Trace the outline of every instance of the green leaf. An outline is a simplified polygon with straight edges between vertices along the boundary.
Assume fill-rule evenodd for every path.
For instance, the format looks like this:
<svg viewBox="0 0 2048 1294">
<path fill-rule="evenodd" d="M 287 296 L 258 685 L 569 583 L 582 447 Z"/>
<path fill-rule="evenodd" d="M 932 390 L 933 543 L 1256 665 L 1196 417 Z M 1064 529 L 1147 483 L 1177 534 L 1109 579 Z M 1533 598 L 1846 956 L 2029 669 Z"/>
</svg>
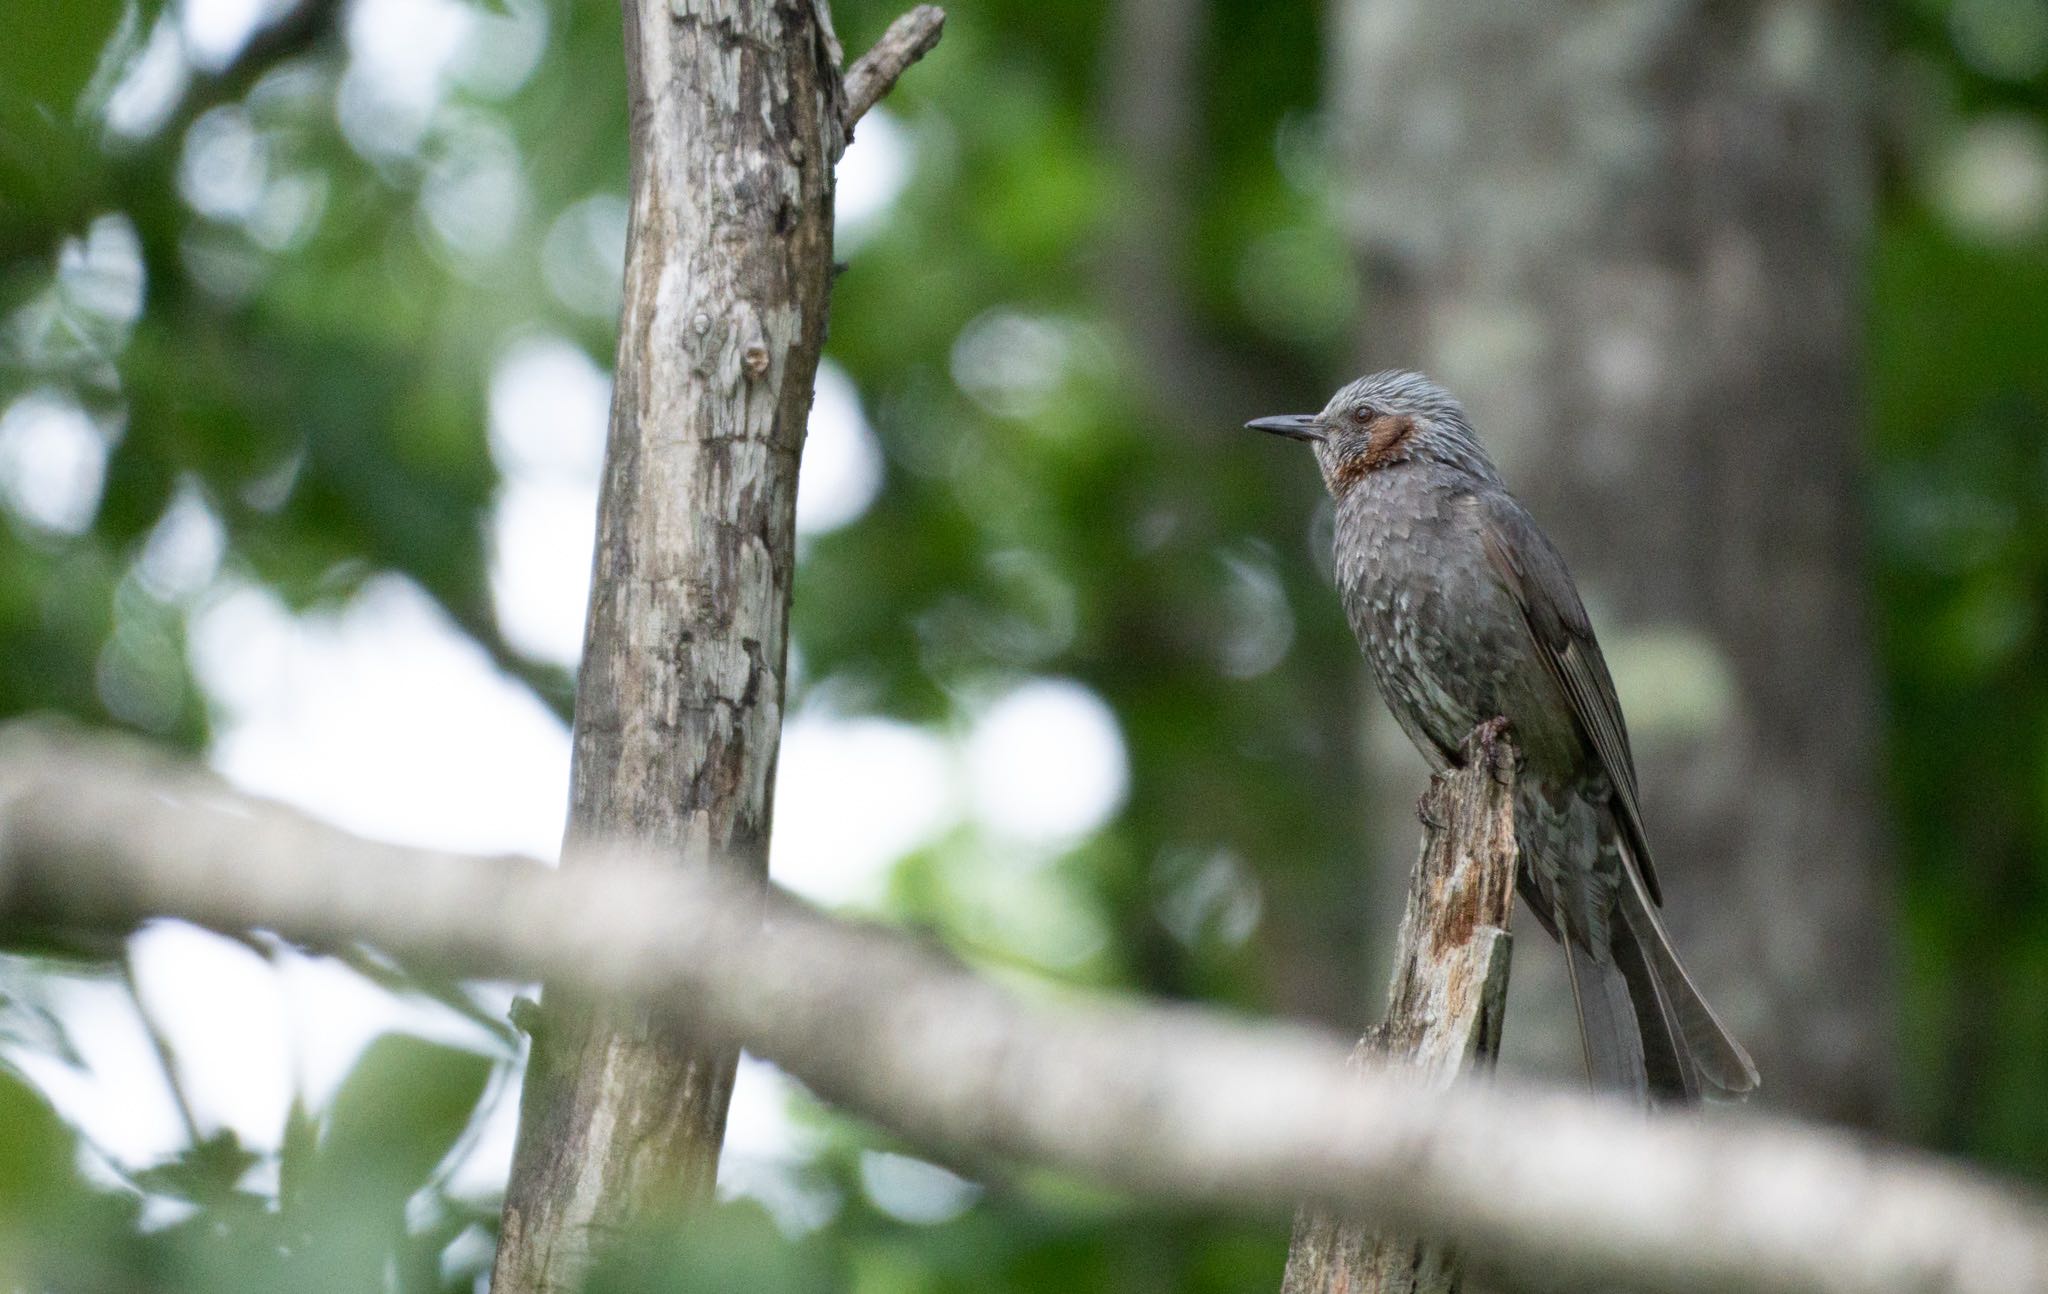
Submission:
<svg viewBox="0 0 2048 1294">
<path fill-rule="evenodd" d="M 197 1203 L 226 1203 L 238 1194 L 236 1185 L 261 1157 L 242 1146 L 233 1132 L 224 1130 L 192 1146 L 173 1159 L 132 1175 L 133 1183 L 146 1190 Z M 244 1195 L 241 1202 L 252 1202 L 254 1197 Z"/>
<path fill-rule="evenodd" d="M 58 1184 L 74 1180 L 73 1163 L 76 1152 L 73 1137 L 41 1095 L 15 1074 L 0 1068 L 0 1127 L 7 1131 L 0 1139 L 0 1217 L 17 1217 L 32 1206 L 50 1199 Z"/>
<path fill-rule="evenodd" d="M 319 1121 L 301 1098 L 296 1095 L 286 1116 L 279 1152 L 279 1198 L 282 1208 L 288 1212 L 295 1211 L 304 1198 L 308 1183 L 316 1174 L 319 1149 Z"/>
<path fill-rule="evenodd" d="M 312 1203 L 339 1195 L 404 1199 L 422 1186 L 457 1143 L 473 1117 L 489 1077 L 493 1063 L 482 1055 L 400 1034 L 387 1034 L 373 1041 L 335 1096 L 308 1185 L 307 1198 Z"/>
</svg>

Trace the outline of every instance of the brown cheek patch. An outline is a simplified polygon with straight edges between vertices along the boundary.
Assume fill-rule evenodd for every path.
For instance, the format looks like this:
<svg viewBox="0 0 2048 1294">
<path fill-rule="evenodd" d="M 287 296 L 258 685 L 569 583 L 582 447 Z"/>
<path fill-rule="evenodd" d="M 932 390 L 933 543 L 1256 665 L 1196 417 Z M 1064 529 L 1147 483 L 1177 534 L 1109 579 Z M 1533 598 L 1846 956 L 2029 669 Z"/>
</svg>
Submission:
<svg viewBox="0 0 2048 1294">
<path fill-rule="evenodd" d="M 1340 463 L 1334 474 L 1336 484 L 1346 491 L 1365 476 L 1399 461 L 1403 448 L 1415 429 L 1413 420 L 1406 415 L 1380 415 L 1367 426 L 1367 445 L 1364 452 Z"/>
<path fill-rule="evenodd" d="M 1369 439 L 1367 451 L 1363 458 L 1367 470 L 1371 471 L 1390 465 L 1398 456 L 1413 432 L 1415 424 L 1410 417 L 1403 415 L 1381 415 L 1368 426 Z"/>
</svg>

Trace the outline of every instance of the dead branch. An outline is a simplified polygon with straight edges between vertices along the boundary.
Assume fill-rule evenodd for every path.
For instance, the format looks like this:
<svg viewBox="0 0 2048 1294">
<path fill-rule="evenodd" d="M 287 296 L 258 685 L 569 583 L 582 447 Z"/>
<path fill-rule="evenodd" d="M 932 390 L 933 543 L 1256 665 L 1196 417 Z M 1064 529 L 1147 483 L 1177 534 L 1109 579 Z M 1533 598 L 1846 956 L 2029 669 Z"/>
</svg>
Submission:
<svg viewBox="0 0 2048 1294">
<path fill-rule="evenodd" d="M 897 18 L 873 47 L 847 70 L 844 78 L 845 94 L 844 123 L 849 136 L 857 122 L 888 93 L 900 76 L 912 65 L 935 47 L 942 33 L 946 13 L 936 5 L 920 5 Z"/>
<path fill-rule="evenodd" d="M 1438 1089 L 1474 1072 L 1489 1070 L 1498 1053 L 1505 1010 L 1511 948 L 1508 926 L 1514 899 L 1517 856 L 1513 811 L 1515 752 L 1500 736 L 1503 726 L 1495 721 L 1476 729 L 1465 745 L 1465 774 L 1434 778 L 1422 806 L 1425 834 L 1399 933 L 1386 1019 L 1363 1038 L 1351 1056 L 1352 1066 L 1404 1066 Z M 1377 1230 L 1367 1223 L 1312 1206 L 1298 1212 L 1281 1294 L 1455 1294 L 1461 1286 L 1460 1264 L 1450 1246 Z"/>
</svg>

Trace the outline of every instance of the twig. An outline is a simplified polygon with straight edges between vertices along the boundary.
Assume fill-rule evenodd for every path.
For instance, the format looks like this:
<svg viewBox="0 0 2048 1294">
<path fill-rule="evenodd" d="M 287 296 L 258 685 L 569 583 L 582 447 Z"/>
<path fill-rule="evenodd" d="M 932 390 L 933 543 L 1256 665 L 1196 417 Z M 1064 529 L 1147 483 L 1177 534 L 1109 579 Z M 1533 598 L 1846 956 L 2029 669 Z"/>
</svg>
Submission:
<svg viewBox="0 0 2048 1294">
<path fill-rule="evenodd" d="M 197 1148 L 204 1139 L 173 1050 L 160 1023 L 145 1001 L 135 969 L 132 950 L 124 947 L 119 957 L 122 980 L 146 1035 L 185 1133 L 188 1147 Z"/>
<path fill-rule="evenodd" d="M 934 48 L 942 35 L 945 13 L 938 6 L 926 4 L 912 9 L 894 21 L 875 45 L 849 68 L 844 77 L 845 101 L 844 123 L 850 137 L 856 123 L 887 94 L 899 77 L 913 64 Z"/>
<path fill-rule="evenodd" d="M 214 778 L 126 744 L 19 727 L 0 730 L 0 913 L 106 927 L 164 913 L 226 931 L 261 927 L 315 946 L 365 939 L 408 961 L 465 974 L 550 980 L 576 993 L 643 1005 L 750 1047 L 829 1099 L 920 1142 L 1054 1165 L 1145 1196 L 1274 1211 L 1303 1198 L 1417 1236 L 1455 1240 L 1475 1277 L 1513 1288 L 1840 1294 L 1990 1294 L 2048 1287 L 2048 1212 L 2034 1196 L 1955 1167 L 1760 1116 L 1648 1116 L 1619 1104 L 1498 1082 L 1433 1091 L 1398 1071 L 1347 1072 L 1338 1040 L 1299 1028 L 1231 1022 L 1210 1011 L 1028 1003 L 877 928 L 836 920 L 722 868 L 629 861 L 564 869 L 378 845 L 226 789 Z"/>
</svg>

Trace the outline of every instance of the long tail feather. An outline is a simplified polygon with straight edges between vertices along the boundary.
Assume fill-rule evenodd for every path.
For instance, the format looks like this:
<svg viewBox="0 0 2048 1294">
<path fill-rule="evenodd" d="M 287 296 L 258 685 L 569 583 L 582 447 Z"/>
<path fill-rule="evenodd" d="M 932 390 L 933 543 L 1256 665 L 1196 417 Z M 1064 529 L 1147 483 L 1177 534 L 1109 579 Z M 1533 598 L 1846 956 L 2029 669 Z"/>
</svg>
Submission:
<svg viewBox="0 0 2048 1294">
<path fill-rule="evenodd" d="M 1639 995 L 1638 1013 L 1647 1017 L 1653 1009 L 1668 1026 L 1699 1086 L 1727 1095 L 1741 1095 L 1757 1089 L 1759 1075 L 1750 1057 L 1716 1016 L 1678 958 L 1669 937 L 1633 866 L 1629 868 L 1630 881 L 1617 896 L 1618 921 L 1614 929 L 1615 944 L 1630 944 L 1646 965 L 1648 986 L 1654 989 L 1655 1008 L 1646 1000 L 1652 995 Z"/>
<path fill-rule="evenodd" d="M 1658 1103 L 1697 1103 L 1701 1094 L 1701 1081 L 1696 1064 L 1673 1006 L 1632 927 L 1625 921 L 1616 921 L 1611 931 L 1611 950 L 1619 978 L 1625 981 L 1643 1054 L 1649 1096 Z"/>
<path fill-rule="evenodd" d="M 1560 941 L 1565 952 L 1589 1079 L 1596 1091 L 1617 1092 L 1641 1101 L 1652 1091 L 1628 984 L 1613 961 L 1601 962 L 1582 948 L 1575 949 L 1569 935 Z"/>
</svg>

